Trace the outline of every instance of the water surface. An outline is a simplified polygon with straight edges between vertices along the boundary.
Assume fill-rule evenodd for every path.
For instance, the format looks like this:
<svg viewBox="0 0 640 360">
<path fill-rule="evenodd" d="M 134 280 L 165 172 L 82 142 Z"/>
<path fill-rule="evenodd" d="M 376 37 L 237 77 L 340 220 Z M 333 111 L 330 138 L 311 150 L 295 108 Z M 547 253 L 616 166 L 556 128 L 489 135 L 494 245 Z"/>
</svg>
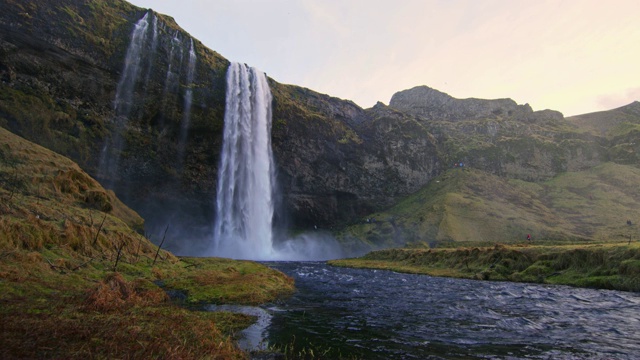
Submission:
<svg viewBox="0 0 640 360">
<path fill-rule="evenodd" d="M 470 358 L 493 359 L 640 359 L 640 294 L 624 292 L 502 282 L 477 281 L 396 273 L 389 271 L 330 267 L 322 262 L 282 262 L 267 264 L 295 278 L 298 292 L 284 303 L 267 309 L 273 315 L 263 334 L 270 344 L 310 347 L 327 352 L 326 358 L 355 356 L 367 359 L 464 359 Z"/>
</svg>

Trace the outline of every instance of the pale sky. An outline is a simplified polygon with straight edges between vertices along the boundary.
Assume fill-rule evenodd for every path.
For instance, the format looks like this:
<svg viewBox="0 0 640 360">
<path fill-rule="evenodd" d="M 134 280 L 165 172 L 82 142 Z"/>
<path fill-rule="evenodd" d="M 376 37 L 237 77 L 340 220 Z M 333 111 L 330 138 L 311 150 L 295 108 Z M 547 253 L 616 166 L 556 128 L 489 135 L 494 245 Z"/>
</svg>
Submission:
<svg viewBox="0 0 640 360">
<path fill-rule="evenodd" d="M 568 116 L 616 108 L 640 99 L 640 0 L 258 0 L 130 0 L 132 4 L 174 17 L 180 26 L 206 46 L 232 61 L 244 62 L 265 72 L 276 81 L 306 87 L 315 91 L 350 100 L 365 108 L 371 107 L 378 101 L 387 104 L 395 92 L 424 84 L 458 98 L 511 98 L 520 104 L 529 103 L 534 110 L 554 109 Z"/>
</svg>

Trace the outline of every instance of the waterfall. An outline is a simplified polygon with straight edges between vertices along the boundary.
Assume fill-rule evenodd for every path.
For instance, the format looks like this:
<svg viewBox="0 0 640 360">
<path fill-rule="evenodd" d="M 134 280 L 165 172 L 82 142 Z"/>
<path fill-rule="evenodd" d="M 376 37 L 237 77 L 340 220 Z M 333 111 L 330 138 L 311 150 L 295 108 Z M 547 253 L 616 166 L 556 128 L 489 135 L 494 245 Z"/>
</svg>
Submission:
<svg viewBox="0 0 640 360">
<path fill-rule="evenodd" d="M 116 116 L 128 116 L 131 109 L 133 91 L 140 71 L 141 56 L 144 45 L 149 24 L 148 19 L 149 11 L 135 25 L 132 34 L 131 41 L 126 53 L 124 69 L 116 89 L 116 93 L 114 105 Z"/>
<path fill-rule="evenodd" d="M 271 146 L 271 105 L 272 97 L 265 74 L 257 70 L 234 62 L 228 69 L 223 141 L 220 165 L 218 169 L 218 181 L 216 203 L 216 218 L 214 224 L 213 256 L 261 260 L 273 259 L 274 254 L 272 243 L 273 198 L 275 178 L 273 156 Z"/>
<path fill-rule="evenodd" d="M 98 171 L 98 177 L 103 178 L 103 184 L 107 187 L 112 187 L 118 172 L 119 154 L 124 145 L 122 136 L 120 133 L 126 124 L 130 115 L 132 109 L 134 89 L 140 74 L 142 56 L 149 25 L 150 10 L 136 23 L 132 31 L 130 43 L 126 53 L 124 67 L 119 81 L 117 85 L 113 107 L 115 116 L 114 121 L 116 128 L 112 139 L 106 141 L 102 149 Z M 115 155 L 111 154 L 115 151 Z"/>
<path fill-rule="evenodd" d="M 152 30 L 151 49 L 150 54 L 152 55 L 148 57 L 147 62 L 147 71 L 145 79 L 145 89 L 147 89 L 149 83 L 153 68 L 154 62 L 154 57 L 156 53 L 158 45 L 158 18 L 152 14 L 153 21 L 152 24 Z"/>
<path fill-rule="evenodd" d="M 194 78 L 196 61 L 196 53 L 194 48 L 193 39 L 191 39 L 190 44 L 189 57 L 187 66 L 186 83 L 186 87 L 187 87 L 184 98 L 184 104 L 183 117 L 181 125 L 180 137 L 178 147 L 178 163 L 182 165 L 184 161 L 184 155 L 190 121 L 190 113 L 192 101 L 192 87 Z"/>
<path fill-rule="evenodd" d="M 182 46 L 181 42 L 179 38 L 179 33 L 176 29 L 174 36 L 171 41 L 171 44 L 169 56 L 168 62 L 169 60 L 165 81 L 164 92 L 165 98 L 169 92 L 173 92 L 178 82 L 177 80 L 178 74 L 173 71 L 174 65 L 174 58 L 179 58 L 177 59 L 178 65 L 178 70 L 181 65 L 183 56 Z M 176 57 L 176 49 L 178 50 Z"/>
</svg>

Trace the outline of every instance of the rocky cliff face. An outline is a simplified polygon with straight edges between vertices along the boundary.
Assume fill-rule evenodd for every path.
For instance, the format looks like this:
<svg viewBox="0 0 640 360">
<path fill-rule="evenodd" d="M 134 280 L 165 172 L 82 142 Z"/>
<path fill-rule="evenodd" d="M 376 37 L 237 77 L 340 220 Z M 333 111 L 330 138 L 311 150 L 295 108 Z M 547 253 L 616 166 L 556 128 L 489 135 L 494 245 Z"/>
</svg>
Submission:
<svg viewBox="0 0 640 360">
<path fill-rule="evenodd" d="M 438 91 L 424 86 L 394 93 L 389 106 L 415 116 L 438 140 L 444 162 L 450 166 L 461 162 L 466 165 L 485 170 L 497 175 L 531 181 L 539 181 L 548 179 L 562 172 L 583 170 L 598 164 L 607 159 L 607 151 L 601 142 L 591 135 L 578 133 L 574 125 L 566 121 L 561 113 L 551 110 L 533 111 L 528 104 L 518 106 L 512 99 L 485 100 L 481 99 L 457 99 Z"/>
<path fill-rule="evenodd" d="M 154 35 L 149 36 L 143 50 L 140 73 L 128 102 L 130 108 L 126 116 L 114 112 L 115 93 L 121 77 L 133 27 L 148 12 L 121 1 L 91 1 L 70 0 L 61 2 L 37 1 L 11 1 L 0 4 L 0 70 L 3 76 L 0 91 L 0 124 L 14 132 L 71 158 L 104 184 L 108 184 L 125 201 L 147 219 L 148 227 L 156 228 L 179 222 L 193 229 L 212 219 L 211 202 L 215 181 L 224 107 L 225 74 L 228 61 L 195 40 L 195 50 L 198 56 L 193 83 L 187 83 L 185 74 L 190 38 L 171 18 L 150 12 Z M 183 166 L 176 168 L 187 86 L 191 88 L 193 98 Z M 120 159 L 116 171 L 99 172 L 100 158 L 116 158 Z M 115 138 L 121 139 L 121 147 L 116 149 L 105 146 Z"/>
<path fill-rule="evenodd" d="M 285 199 L 285 204 L 296 225 L 304 227 L 318 226 L 327 227 L 349 223 L 377 209 L 389 206 L 400 197 L 408 195 L 428 182 L 439 170 L 438 156 L 434 138 L 410 116 L 392 110 L 381 105 L 368 110 L 363 110 L 351 102 L 329 97 L 306 89 L 290 86 L 285 86 L 272 82 L 272 91 L 274 95 L 273 132 L 274 153 L 280 170 L 280 183 Z"/>
</svg>

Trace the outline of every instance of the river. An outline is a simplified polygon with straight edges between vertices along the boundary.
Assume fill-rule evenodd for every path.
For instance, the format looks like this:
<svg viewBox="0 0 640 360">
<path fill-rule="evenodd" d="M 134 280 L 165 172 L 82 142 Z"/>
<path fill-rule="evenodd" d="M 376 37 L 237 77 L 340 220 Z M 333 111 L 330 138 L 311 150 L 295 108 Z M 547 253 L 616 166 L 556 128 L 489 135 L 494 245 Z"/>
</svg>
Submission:
<svg viewBox="0 0 640 360">
<path fill-rule="evenodd" d="M 331 267 L 323 262 L 276 262 L 267 264 L 295 278 L 298 291 L 283 303 L 267 307 L 270 319 L 263 321 L 262 340 L 272 345 L 314 348 L 316 354 L 325 352 L 323 358 L 406 359 L 640 359 L 640 294 L 636 293 L 520 283 L 477 281 L 396 273 L 389 271 Z"/>
</svg>

